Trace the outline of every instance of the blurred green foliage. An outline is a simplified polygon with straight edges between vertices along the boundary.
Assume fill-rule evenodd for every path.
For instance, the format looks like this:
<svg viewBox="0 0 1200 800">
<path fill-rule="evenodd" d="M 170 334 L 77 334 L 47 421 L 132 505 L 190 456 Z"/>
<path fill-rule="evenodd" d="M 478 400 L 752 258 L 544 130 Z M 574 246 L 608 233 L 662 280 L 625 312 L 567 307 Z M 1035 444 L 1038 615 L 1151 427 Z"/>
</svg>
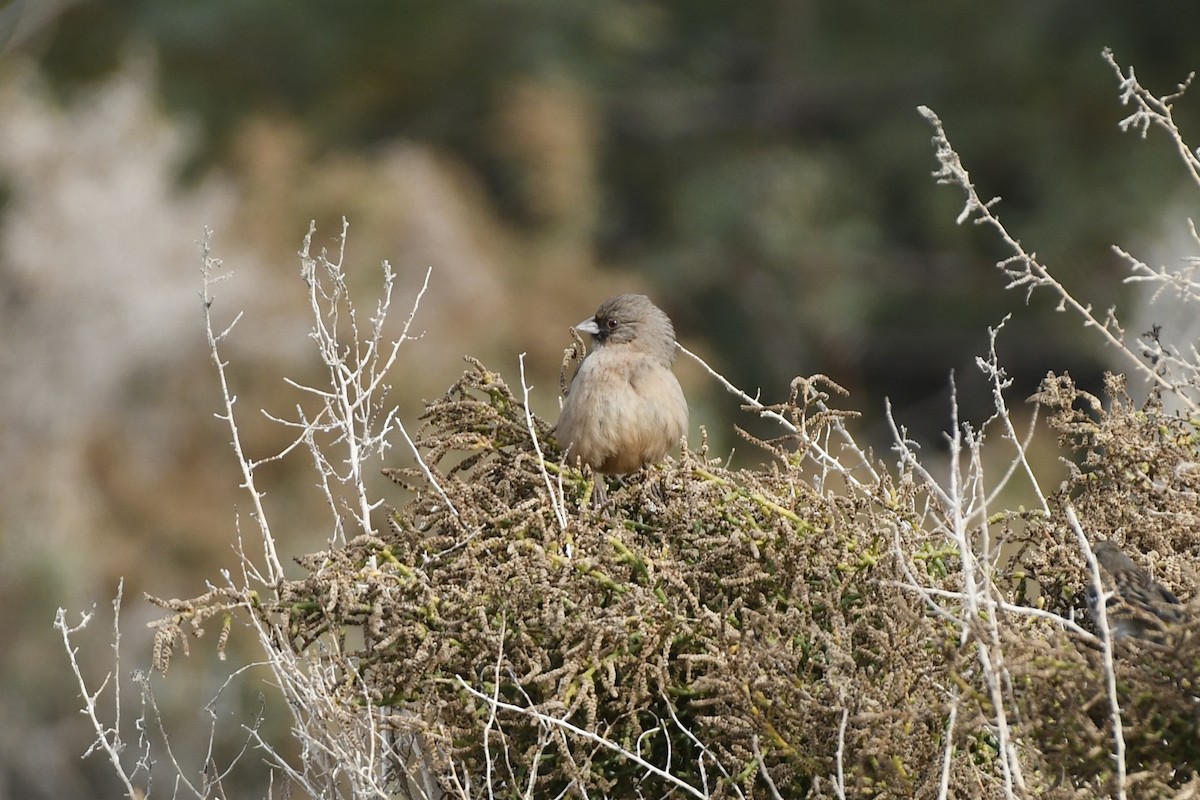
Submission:
<svg viewBox="0 0 1200 800">
<path fill-rule="evenodd" d="M 1004 361 L 1028 390 L 1051 367 L 1097 376 L 1102 357 L 1078 327 L 1001 290 L 994 241 L 954 226 L 958 195 L 932 185 L 929 132 L 914 110 L 921 103 L 938 110 L 985 196 L 1003 195 L 1002 217 L 1082 298 L 1102 307 L 1116 301 L 1121 269 L 1108 247 L 1154 230 L 1181 190 L 1181 173 L 1169 146 L 1120 134 L 1116 79 L 1099 58 L 1106 45 L 1148 85 L 1165 94 L 1200 62 L 1194 39 L 1200 6 L 1162 0 L 988 4 L 934 0 L 893 4 L 852 0 L 734 3 L 709 0 L 566 2 L 333 2 L 329 0 L 128 0 L 80 3 L 63 14 L 44 43 L 44 64 L 64 87 L 110 69 L 130 42 L 150 42 L 161 59 L 163 96 L 170 107 L 201 120 L 208 134 L 199 164 L 219 163 L 240 120 L 264 109 L 298 118 L 324 150 L 355 149 L 403 136 L 432 142 L 454 153 L 484 178 L 495 205 L 514 227 L 538 228 L 493 115 L 513 83 L 534 77 L 568 80 L 593 110 L 600 205 L 592 243 L 601 263 L 633 265 L 647 273 L 686 338 L 711 339 L 735 382 L 781 391 L 795 373 L 829 372 L 874 403 L 884 393 L 903 406 L 943 396 L 950 369 L 966 371 L 987 340 L 985 328 L 1010 311 L 1036 315 L 1028 341 L 1013 341 Z M 1178 109 L 1186 125 L 1197 121 L 1196 103 Z"/>
</svg>

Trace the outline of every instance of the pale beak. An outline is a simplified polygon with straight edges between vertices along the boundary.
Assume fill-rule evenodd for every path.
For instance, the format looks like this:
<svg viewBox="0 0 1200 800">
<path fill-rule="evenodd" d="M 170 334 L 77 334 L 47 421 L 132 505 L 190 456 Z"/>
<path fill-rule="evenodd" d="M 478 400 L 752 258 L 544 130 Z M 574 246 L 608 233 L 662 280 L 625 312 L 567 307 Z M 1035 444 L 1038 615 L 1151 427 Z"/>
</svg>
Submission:
<svg viewBox="0 0 1200 800">
<path fill-rule="evenodd" d="M 574 326 L 574 329 L 597 337 L 600 333 L 600 329 L 593 316 L 581 322 Z"/>
</svg>

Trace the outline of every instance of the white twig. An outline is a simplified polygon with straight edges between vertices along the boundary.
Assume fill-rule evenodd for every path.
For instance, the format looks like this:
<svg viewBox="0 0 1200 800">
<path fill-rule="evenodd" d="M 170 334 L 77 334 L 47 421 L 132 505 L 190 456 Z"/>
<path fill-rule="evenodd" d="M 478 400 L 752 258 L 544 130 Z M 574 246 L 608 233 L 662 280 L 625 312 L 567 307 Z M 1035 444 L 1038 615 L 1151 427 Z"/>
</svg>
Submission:
<svg viewBox="0 0 1200 800">
<path fill-rule="evenodd" d="M 1098 641 L 1096 636 L 1072 620 L 1039 608 L 1015 604 L 1005 601 L 988 598 L 983 601 L 987 612 L 994 615 L 998 611 L 1047 620 L 1090 642 Z M 899 589 L 924 595 L 965 602 L 965 593 L 931 587 L 924 587 L 898 581 L 881 581 L 882 585 L 892 586 Z M 911 571 L 907 576 L 912 578 Z"/>
<path fill-rule="evenodd" d="M 554 484 L 545 465 L 545 459 L 533 422 L 533 417 L 530 408 L 530 387 L 527 383 L 525 371 L 525 359 L 526 353 L 522 352 L 519 357 L 519 366 L 521 383 L 523 391 L 523 403 L 527 426 L 538 460 L 538 466 L 546 486 L 548 497 L 555 514 L 560 530 L 565 531 L 568 525 L 568 520 L 565 499 L 561 492 L 561 485 L 556 493 Z"/>
<path fill-rule="evenodd" d="M 730 393 L 737 397 L 746 405 L 756 410 L 761 418 L 771 419 L 783 426 L 786 430 L 799 436 L 807 452 L 821 468 L 831 468 L 857 489 L 862 490 L 869 490 L 870 484 L 862 482 L 852 474 L 852 470 L 844 465 L 840 459 L 819 442 L 811 438 L 806 431 L 800 429 L 784 416 L 776 411 L 766 408 L 759 400 L 740 389 L 710 366 L 700 357 L 677 342 L 678 349 L 691 358 Z M 866 470 L 872 484 L 878 484 L 879 477 L 866 455 L 845 429 L 835 423 L 832 427 L 836 427 L 843 440 L 843 445 L 851 449 L 861 461 L 860 466 Z"/>
<path fill-rule="evenodd" d="M 262 501 L 263 494 L 256 488 L 253 464 L 244 451 L 234 414 L 234 408 L 237 398 L 231 391 L 226 370 L 227 363 L 220 356 L 220 344 L 231 332 L 243 314 L 239 312 L 231 323 L 219 334 L 215 333 L 211 311 L 214 300 L 211 289 L 220 278 L 217 274 L 222 262 L 211 254 L 211 231 L 207 230 L 201 243 L 203 259 L 203 299 L 205 327 L 210 353 L 217 369 L 225 413 L 215 415 L 225 421 L 229 428 L 231 436 L 230 444 L 234 451 L 243 477 L 242 487 L 249 493 L 253 507 L 253 516 L 259 526 L 262 537 L 266 567 L 265 579 L 268 585 L 274 585 L 283 578 L 283 568 L 277 553 L 274 539 Z"/>
<path fill-rule="evenodd" d="M 838 733 L 838 745 L 836 753 L 836 767 L 835 792 L 839 800 L 846 800 L 846 789 L 844 765 L 845 734 L 850 710 L 843 708 Z"/>
<path fill-rule="evenodd" d="M 312 221 L 300 252 L 301 276 L 307 285 L 313 325 L 310 334 L 328 371 L 328 388 L 316 388 L 289 381 L 291 385 L 319 399 L 323 408 L 311 421 L 299 408 L 297 421 L 273 420 L 302 431 L 291 447 L 303 440 L 312 454 L 340 535 L 341 521 L 330 484 L 331 480 L 348 487 L 355 497 L 353 515 L 363 533 L 376 534 L 370 515 L 383 501 L 371 499 L 364 472 L 370 458 L 387 452 L 391 430 L 398 428 L 411 447 L 411 440 L 399 419 L 399 407 L 384 402 L 389 388 L 385 382 L 397 359 L 402 345 L 415 338 L 408 334 L 427 288 L 432 269 L 428 269 L 398 338 L 385 342 L 383 331 L 390 309 L 395 276 L 388 261 L 383 262 L 383 291 L 366 330 L 359 328 L 357 307 L 349 296 L 343 264 L 349 223 L 343 218 L 337 260 L 332 262 L 325 254 L 311 255 L 311 240 L 316 228 Z M 313 436 L 320 431 L 334 435 L 334 443 L 345 448 L 345 472 L 339 471 Z M 349 341 L 343 341 L 343 328 L 348 329 Z M 333 537 L 344 541 L 344 534 Z"/>
<path fill-rule="evenodd" d="M 943 752 L 943 759 L 938 796 L 939 800 L 946 800 L 949 796 L 949 785 L 954 747 L 954 741 L 953 737 L 958 708 L 958 688 L 954 687 L 951 694 L 951 705 L 946 724 L 945 745 Z"/>
<path fill-rule="evenodd" d="M 101 722 L 97 708 L 98 700 L 111 680 L 119 683 L 120 675 L 109 671 L 94 692 L 90 691 L 82 673 L 78 658 L 78 649 L 72 644 L 71 637 L 88 626 L 94 616 L 94 612 L 82 614 L 78 625 L 69 626 L 66 620 L 66 610 L 60 607 L 56 612 L 54 626 L 60 633 L 84 706 L 81 712 L 88 718 L 96 737 L 84 756 L 98 750 L 104 752 L 122 785 L 129 800 L 139 800 L 143 795 L 134 785 L 121 760 L 121 753 L 125 746 L 121 739 L 119 728 L 119 693 L 117 724 L 108 726 Z M 123 587 L 122 579 L 113 603 L 114 611 L 114 649 L 119 650 L 119 617 Z M 119 660 L 115 668 L 119 671 Z"/>
<path fill-rule="evenodd" d="M 959 553 L 963 583 L 961 616 L 956 617 L 933 600 L 929 590 L 919 585 L 907 566 L 907 558 L 901 550 L 898 527 L 894 527 L 894 545 L 901 568 L 910 584 L 910 589 L 918 592 L 937 615 L 951 619 L 960 631 L 960 641 L 964 646 L 977 631 L 982 617 L 988 636 L 976 636 L 975 652 L 994 713 L 994 725 L 1001 757 L 1000 762 L 1006 798 L 1016 798 L 1016 788 L 1024 784 L 1019 759 L 1012 743 L 1002 679 L 1004 674 L 1002 646 L 996 614 L 982 614 L 982 609 L 994 607 L 986 513 L 981 451 L 983 435 L 974 432 L 968 425 L 959 423 L 956 389 L 952 381 L 951 392 L 952 433 L 948 435 L 950 462 L 946 489 L 942 487 L 917 459 L 909 441 L 896 423 L 889 403 L 886 407 L 886 415 L 900 459 L 901 469 L 909 468 L 919 477 L 929 493 L 939 499 L 941 508 L 938 526 L 954 543 Z M 969 520 L 976 514 L 980 515 L 983 532 L 982 551 L 984 556 L 982 564 L 969 535 Z M 962 462 L 964 446 L 969 454 L 965 467 Z"/>
<path fill-rule="evenodd" d="M 612 751 L 636 764 L 643 769 L 667 782 L 690 795 L 705 800 L 706 796 L 703 792 L 663 769 L 647 761 L 636 754 L 596 733 L 579 727 L 565 720 L 539 712 L 534 709 L 518 706 L 501 701 L 474 688 L 460 676 L 455 677 L 462 688 L 475 697 L 497 708 L 525 715 L 541 723 L 551 725 Z"/>
<path fill-rule="evenodd" d="M 424 460 L 416 445 L 403 426 L 396 426 L 413 453 L 415 458 L 425 477 L 428 484 L 432 486 L 446 504 L 448 509 L 456 519 L 460 517 L 459 512 Z"/>
<path fill-rule="evenodd" d="M 313 339 L 328 370 L 328 385 L 320 388 L 288 382 L 320 402 L 320 410 L 310 417 L 298 406 L 295 420 L 266 416 L 300 433 L 282 452 L 257 462 L 243 452 L 233 413 L 234 397 L 230 391 L 218 347 L 233 327 L 215 334 L 210 314 L 219 261 L 211 257 L 205 241 L 205 313 L 212 355 L 217 364 L 226 406 L 224 418 L 229 424 L 245 485 L 254 500 L 254 516 L 259 525 L 267 558 L 263 575 L 242 548 L 239 527 L 237 549 L 242 559 L 242 580 L 276 584 L 283 575 L 254 475 L 259 465 L 279 459 L 303 444 L 312 455 L 320 486 L 336 523 L 331 541 L 346 541 L 341 526 L 341 504 L 334 487 L 346 486 L 353 498 L 346 506 L 363 532 L 374 533 L 371 515 L 383 500 L 371 497 L 366 480 L 368 461 L 386 451 L 391 436 L 397 429 L 416 455 L 430 485 L 441 494 L 453 514 L 457 513 L 400 422 L 397 406 L 386 403 L 388 373 L 395 364 L 402 344 L 414 338 L 408 334 L 430 280 L 429 270 L 397 338 L 384 340 L 384 328 L 391 305 L 394 274 L 385 261 L 383 293 L 366 325 L 360 326 L 354 303 L 349 298 L 343 271 L 347 226 L 344 220 L 336 259 L 311 255 L 312 224 L 301 249 L 301 275 L 308 285 Z M 392 797 L 391 763 L 401 766 L 408 791 L 427 798 L 434 787 L 415 736 L 397 743 L 381 723 L 385 717 L 335 637 L 325 637 L 323 646 L 295 654 L 285 643 L 289 634 L 276 628 L 250 607 L 246 615 L 260 642 L 275 682 L 293 715 L 294 733 L 304 749 L 298 766 L 281 756 L 255 728 L 248 733 L 270 763 L 308 796 Z M 348 709 L 342 691 L 348 687 L 359 691 L 358 699 Z M 330 447 L 342 447 L 340 459 L 333 459 Z M 318 434 L 329 436 L 329 442 L 318 441 Z"/>
<path fill-rule="evenodd" d="M 1094 617 L 1100 632 L 1101 650 L 1104 667 L 1107 693 L 1110 705 L 1110 717 L 1113 725 L 1114 761 L 1117 772 L 1117 798 L 1124 800 L 1127 790 L 1127 772 L 1123 726 L 1117 691 L 1113 645 L 1113 632 L 1109 623 L 1106 606 L 1110 594 L 1105 590 L 1097 561 L 1091 545 L 1080 524 L 1073 506 L 1068 504 L 1065 509 L 1065 516 L 1076 536 L 1078 544 L 1088 563 L 1092 590 L 1096 599 Z"/>
<path fill-rule="evenodd" d="M 1005 431 L 1005 436 L 1015 447 L 1016 455 L 1005 473 L 992 489 L 985 503 L 989 504 L 995 500 L 1018 468 L 1022 470 L 1033 489 L 1044 513 L 1048 515 L 1050 511 L 1048 502 L 1028 458 L 1028 448 L 1035 434 L 1038 405 L 1033 405 L 1034 410 L 1027 434 L 1022 438 L 1016 432 L 1004 393 L 1011 385 L 1012 381 L 1000 366 L 996 348 L 997 336 L 1012 315 L 1006 315 L 999 325 L 989 328 L 989 350 L 987 359 L 977 358 L 975 362 L 991 383 L 993 406 L 997 414 L 992 418 L 999 420 Z"/>
<path fill-rule="evenodd" d="M 698 363 L 709 375 L 717 380 L 727 391 L 740 399 L 743 403 L 756 409 L 759 413 L 760 417 L 773 420 L 781 425 L 790 432 L 795 433 L 799 432 L 794 424 L 784 416 L 775 411 L 768 409 L 758 400 L 737 387 L 731 382 L 705 362 L 702 358 L 677 342 L 678 349 Z"/>
<path fill-rule="evenodd" d="M 729 785 L 738 797 L 744 800 L 745 796 L 741 788 L 717 757 L 705 744 L 682 723 L 675 710 L 674 705 L 665 695 L 660 693 L 661 698 L 668 709 L 671 717 L 676 726 L 701 752 L 698 761 L 703 773 L 703 759 L 707 755 L 716 766 L 719 772 L 729 781 Z M 772 779 L 760 759 L 760 767 L 765 779 L 770 783 Z"/>
<path fill-rule="evenodd" d="M 482 735 L 485 759 L 486 783 L 489 798 L 493 798 L 493 758 L 490 745 L 490 732 L 496 724 L 497 705 L 499 701 L 500 685 L 500 674 L 504 656 L 504 641 L 507 628 L 506 611 L 502 611 L 500 623 L 500 636 L 496 661 L 493 676 L 493 695 L 488 718 L 483 730 Z"/>
<path fill-rule="evenodd" d="M 759 767 L 759 771 L 771 794 L 772 800 L 783 800 L 774 781 L 767 768 L 759 746 L 758 734 L 754 733 L 751 738 L 752 750 Z"/>
<path fill-rule="evenodd" d="M 1007 230 L 993 210 L 999 199 L 982 200 L 959 156 L 951 144 L 938 115 L 926 106 L 919 106 L 918 111 L 935 129 L 933 140 L 941 168 L 933 174 L 940 183 L 958 185 L 966 195 L 965 203 L 957 219 L 958 223 L 969 221 L 992 229 L 1012 255 L 996 264 L 1010 280 L 1006 288 L 1025 288 L 1026 301 L 1036 288 L 1047 288 L 1057 297 L 1059 310 L 1071 309 L 1082 318 L 1084 326 L 1095 330 L 1110 345 L 1116 349 L 1135 371 L 1151 383 L 1176 394 L 1192 413 L 1200 412 L 1200 407 L 1192 398 L 1177 392 L 1175 385 L 1145 363 L 1137 351 L 1126 344 L 1123 331 L 1111 309 L 1102 317 L 1095 313 L 1093 306 L 1079 301 L 1054 277 L 1047 267 L 1038 261 L 1035 253 L 1029 253 Z"/>
<path fill-rule="evenodd" d="M 1144 139 L 1151 124 L 1161 128 L 1170 136 L 1185 168 L 1195 183 L 1200 186 L 1200 156 L 1188 146 L 1173 118 L 1173 102 L 1181 97 L 1188 89 L 1195 76 L 1194 72 L 1169 95 L 1158 97 L 1140 85 L 1131 66 L 1126 74 L 1123 73 L 1111 49 L 1105 48 L 1101 55 L 1116 73 L 1121 93 L 1121 102 L 1126 105 L 1133 103 L 1137 110 L 1118 124 L 1124 132 L 1132 128 L 1139 129 Z"/>
</svg>

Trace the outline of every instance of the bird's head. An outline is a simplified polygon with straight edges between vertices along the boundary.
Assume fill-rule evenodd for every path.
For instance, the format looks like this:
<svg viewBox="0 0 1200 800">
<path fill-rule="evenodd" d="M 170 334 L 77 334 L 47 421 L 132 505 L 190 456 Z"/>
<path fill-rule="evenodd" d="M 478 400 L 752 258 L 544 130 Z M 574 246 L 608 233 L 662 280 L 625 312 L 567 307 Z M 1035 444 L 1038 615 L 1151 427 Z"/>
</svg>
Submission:
<svg viewBox="0 0 1200 800">
<path fill-rule="evenodd" d="M 574 326 L 576 330 L 590 334 L 596 346 L 623 345 L 660 356 L 667 364 L 673 362 L 675 353 L 675 338 L 673 326 L 669 318 L 643 294 L 623 294 L 611 298 L 603 303 L 593 316 Z"/>
</svg>

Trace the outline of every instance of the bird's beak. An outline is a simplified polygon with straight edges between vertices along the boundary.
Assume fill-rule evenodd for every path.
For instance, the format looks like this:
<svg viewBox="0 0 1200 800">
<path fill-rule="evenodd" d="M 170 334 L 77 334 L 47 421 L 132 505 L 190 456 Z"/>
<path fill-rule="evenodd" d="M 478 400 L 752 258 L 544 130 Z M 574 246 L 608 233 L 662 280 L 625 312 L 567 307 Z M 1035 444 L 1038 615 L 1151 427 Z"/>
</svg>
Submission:
<svg viewBox="0 0 1200 800">
<path fill-rule="evenodd" d="M 596 322 L 594 317 L 585 320 L 575 325 L 574 329 L 597 337 L 600 333 L 599 325 Z"/>
</svg>

